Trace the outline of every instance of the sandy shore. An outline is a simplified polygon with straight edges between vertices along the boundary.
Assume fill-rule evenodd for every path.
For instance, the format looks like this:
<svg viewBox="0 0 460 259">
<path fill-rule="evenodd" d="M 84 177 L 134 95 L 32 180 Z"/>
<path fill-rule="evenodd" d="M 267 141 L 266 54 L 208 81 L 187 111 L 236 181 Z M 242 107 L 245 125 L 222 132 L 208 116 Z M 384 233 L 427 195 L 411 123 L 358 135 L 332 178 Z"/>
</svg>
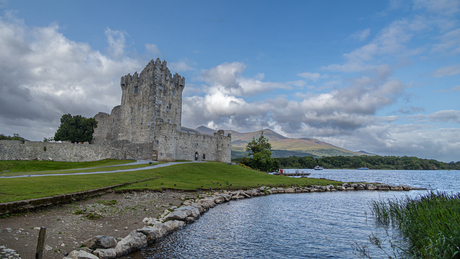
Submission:
<svg viewBox="0 0 460 259">
<path fill-rule="evenodd" d="M 142 220 L 146 217 L 156 217 L 167 208 L 180 205 L 186 197 L 197 197 L 196 192 L 180 192 L 166 191 L 165 193 L 153 192 L 139 192 L 118 194 L 112 193 L 99 197 L 48 209 L 0 219 L 0 244 L 17 251 L 23 259 L 34 258 L 38 238 L 39 228 L 43 226 L 46 230 L 45 250 L 42 258 L 63 258 L 65 253 L 69 253 L 81 246 L 82 241 L 97 235 L 108 235 L 117 238 L 122 238 L 128 235 L 131 231 L 143 227 Z"/>
</svg>

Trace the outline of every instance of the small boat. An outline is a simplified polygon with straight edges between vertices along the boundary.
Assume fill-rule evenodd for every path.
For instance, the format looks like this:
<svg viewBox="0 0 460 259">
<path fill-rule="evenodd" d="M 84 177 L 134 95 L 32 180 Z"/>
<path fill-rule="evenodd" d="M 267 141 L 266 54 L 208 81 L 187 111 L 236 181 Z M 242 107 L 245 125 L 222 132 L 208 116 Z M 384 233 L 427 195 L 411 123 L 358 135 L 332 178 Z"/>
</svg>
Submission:
<svg viewBox="0 0 460 259">
<path fill-rule="evenodd" d="M 357 170 L 369 170 L 369 168 L 365 167 L 361 167 L 359 168 L 355 169 Z"/>
<path fill-rule="evenodd" d="M 323 170 L 323 167 L 318 165 L 314 167 L 314 170 Z"/>
</svg>

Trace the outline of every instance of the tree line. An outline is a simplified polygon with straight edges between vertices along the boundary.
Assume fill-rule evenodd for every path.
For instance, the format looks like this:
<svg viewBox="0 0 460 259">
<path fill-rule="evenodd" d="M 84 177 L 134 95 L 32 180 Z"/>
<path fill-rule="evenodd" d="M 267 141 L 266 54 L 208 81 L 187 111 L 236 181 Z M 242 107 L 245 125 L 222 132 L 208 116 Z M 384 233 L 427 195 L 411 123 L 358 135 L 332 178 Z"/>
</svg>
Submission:
<svg viewBox="0 0 460 259">
<path fill-rule="evenodd" d="M 415 157 L 401 156 L 337 156 L 317 158 L 310 156 L 302 157 L 292 156 L 285 158 L 274 158 L 279 161 L 280 168 L 308 168 L 312 169 L 318 165 L 330 169 L 354 169 L 362 167 L 366 167 L 370 169 L 406 170 L 460 170 L 460 161 L 447 163 L 442 162 L 432 159 L 424 159 Z"/>
</svg>

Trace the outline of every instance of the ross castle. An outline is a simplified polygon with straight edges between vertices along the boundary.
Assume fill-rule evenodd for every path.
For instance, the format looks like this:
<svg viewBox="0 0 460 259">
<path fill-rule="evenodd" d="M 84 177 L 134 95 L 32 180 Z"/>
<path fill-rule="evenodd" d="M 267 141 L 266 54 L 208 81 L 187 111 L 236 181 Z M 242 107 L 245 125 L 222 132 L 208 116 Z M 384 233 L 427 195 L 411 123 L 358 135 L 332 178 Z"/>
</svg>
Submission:
<svg viewBox="0 0 460 259">
<path fill-rule="evenodd" d="M 121 104 L 113 108 L 110 115 L 106 113 L 100 112 L 94 117 L 98 123 L 93 136 L 91 143 L 80 144 L 31 141 L 22 142 L 15 140 L 0 140 L 0 160 L 46 160 L 79 162 L 80 161 L 94 161 L 108 158 L 115 159 L 140 159 L 164 161 L 187 160 L 203 160 L 210 161 L 231 162 L 231 135 L 224 136 L 224 130 L 220 130 L 212 136 L 200 134 L 192 130 L 181 128 L 182 100 L 182 94 L 185 84 L 185 79 L 176 73 L 173 77 L 165 62 L 158 59 L 149 63 L 140 74 L 122 76 L 121 82 L 122 95 Z"/>
<path fill-rule="evenodd" d="M 136 72 L 132 75 L 128 74 L 121 78 L 122 99 L 121 104 L 113 108 L 110 115 L 106 113 L 100 112 L 94 117 L 98 122 L 98 126 L 95 130 L 92 143 L 125 150 L 126 159 L 131 158 L 152 159 L 162 161 L 187 160 L 203 160 L 227 162 L 231 162 L 231 135 L 224 136 L 224 131 L 220 130 L 212 136 L 199 134 L 189 130 L 182 130 L 181 125 L 182 103 L 182 94 L 185 84 L 185 79 L 176 73 L 173 76 L 167 67 L 167 63 L 159 59 L 150 61 L 140 74 Z"/>
</svg>

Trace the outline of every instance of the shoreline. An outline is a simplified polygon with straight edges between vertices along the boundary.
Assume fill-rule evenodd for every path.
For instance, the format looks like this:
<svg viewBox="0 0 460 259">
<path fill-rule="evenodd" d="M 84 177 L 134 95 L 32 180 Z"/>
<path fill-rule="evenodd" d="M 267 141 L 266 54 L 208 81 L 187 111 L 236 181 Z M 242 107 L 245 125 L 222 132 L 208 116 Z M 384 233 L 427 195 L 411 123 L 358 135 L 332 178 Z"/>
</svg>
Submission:
<svg viewBox="0 0 460 259">
<path fill-rule="evenodd" d="M 390 186 L 386 184 L 380 184 L 376 185 L 368 184 L 343 184 L 336 187 L 332 185 L 323 186 L 279 188 L 265 186 L 255 189 L 232 191 L 225 191 L 200 194 L 195 198 L 188 198 L 178 206 L 173 206 L 164 210 L 158 217 L 146 217 L 142 220 L 144 226 L 136 229 L 120 240 L 111 236 L 101 235 L 94 236 L 82 242 L 86 246 L 70 252 L 68 257 L 64 257 L 65 259 L 72 258 L 77 258 L 80 256 L 87 256 L 87 258 L 118 258 L 143 248 L 156 241 L 162 238 L 168 234 L 181 228 L 186 224 L 192 223 L 211 208 L 219 204 L 228 202 L 232 200 L 236 200 L 268 195 L 272 194 L 291 193 L 321 192 L 334 191 L 358 191 L 363 190 L 374 191 L 399 191 L 422 190 L 425 188 L 413 188 L 409 186 Z"/>
</svg>

